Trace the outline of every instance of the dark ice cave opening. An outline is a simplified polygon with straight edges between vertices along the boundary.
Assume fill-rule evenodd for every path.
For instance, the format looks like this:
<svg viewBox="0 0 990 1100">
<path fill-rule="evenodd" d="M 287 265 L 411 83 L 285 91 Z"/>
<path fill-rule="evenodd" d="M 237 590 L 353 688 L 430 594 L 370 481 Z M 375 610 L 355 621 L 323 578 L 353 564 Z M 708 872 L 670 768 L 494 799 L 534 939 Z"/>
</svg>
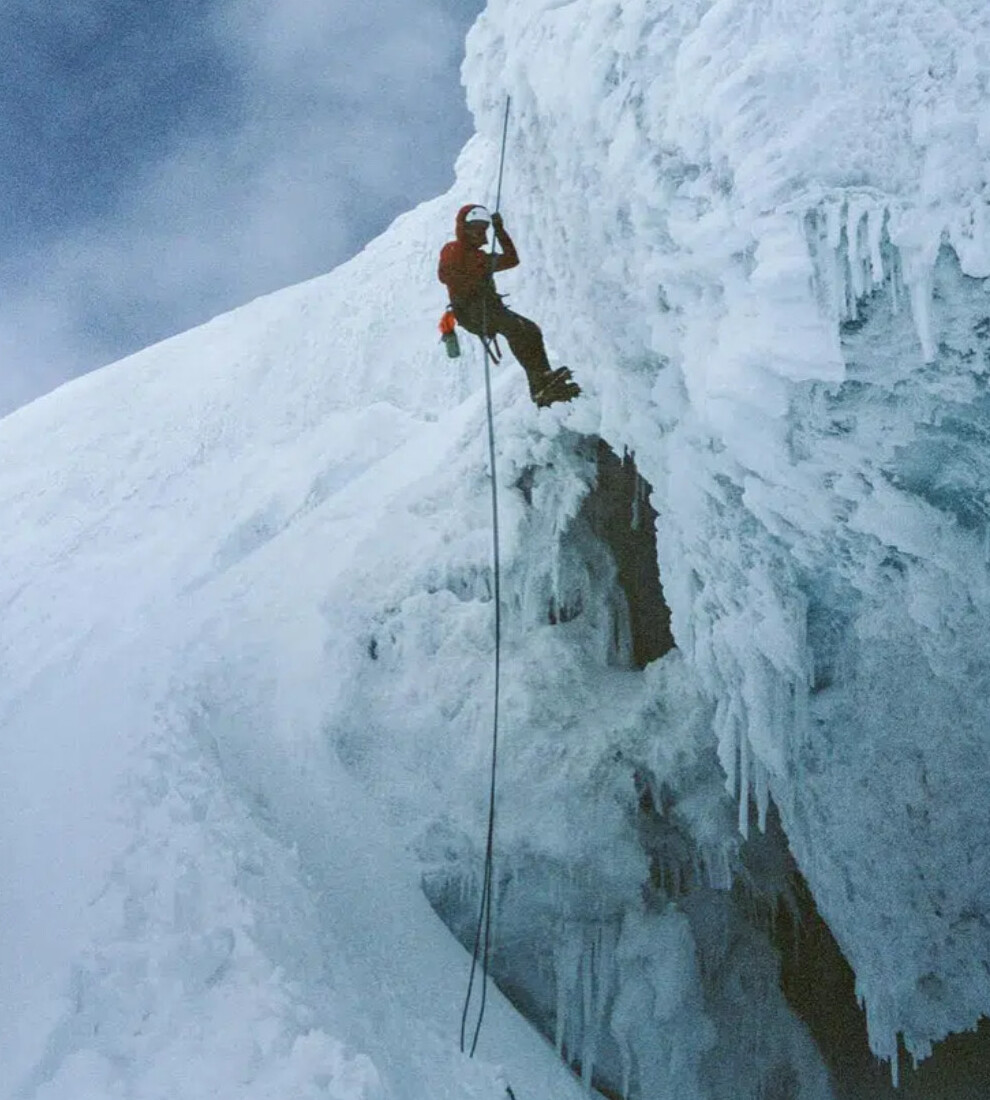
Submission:
<svg viewBox="0 0 990 1100">
<path fill-rule="evenodd" d="M 986 1100 L 990 1093 L 990 1020 L 983 1018 L 975 1031 L 950 1036 L 934 1046 L 933 1054 L 916 1068 L 901 1045 L 899 1061 L 899 1088 L 893 1088 L 889 1064 L 877 1060 L 869 1049 L 865 1014 L 856 998 L 854 973 L 818 910 L 807 884 L 792 860 L 786 898 L 778 901 L 772 939 L 781 959 L 781 988 L 792 1009 L 802 1019 L 816 1043 L 831 1076 L 836 1100 Z M 772 804 L 765 837 L 760 842 L 786 846 L 787 842 Z"/>
</svg>

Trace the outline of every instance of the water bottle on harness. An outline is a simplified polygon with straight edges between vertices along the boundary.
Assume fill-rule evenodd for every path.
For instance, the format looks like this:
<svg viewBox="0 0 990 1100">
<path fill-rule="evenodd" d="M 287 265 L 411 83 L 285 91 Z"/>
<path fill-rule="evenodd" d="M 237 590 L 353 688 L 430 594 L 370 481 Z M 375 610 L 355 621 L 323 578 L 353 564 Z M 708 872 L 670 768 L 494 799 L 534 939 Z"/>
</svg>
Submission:
<svg viewBox="0 0 990 1100">
<path fill-rule="evenodd" d="M 438 326 L 441 336 L 441 340 L 444 345 L 448 358 L 458 358 L 460 354 L 460 346 L 456 331 L 456 316 L 449 305 L 441 318 Z"/>
</svg>

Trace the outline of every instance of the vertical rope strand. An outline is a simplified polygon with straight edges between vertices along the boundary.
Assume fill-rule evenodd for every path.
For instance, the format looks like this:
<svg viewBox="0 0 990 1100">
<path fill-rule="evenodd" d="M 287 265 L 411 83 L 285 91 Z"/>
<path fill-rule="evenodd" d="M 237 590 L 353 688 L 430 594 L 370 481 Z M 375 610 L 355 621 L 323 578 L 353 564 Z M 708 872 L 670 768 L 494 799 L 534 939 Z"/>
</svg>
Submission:
<svg viewBox="0 0 990 1100">
<path fill-rule="evenodd" d="M 500 687 L 501 659 L 501 580 L 499 523 L 494 422 L 490 364 L 487 352 L 488 337 L 486 304 L 483 298 L 482 342 L 486 350 L 484 358 L 492 513 L 494 582 L 493 588 L 495 649 L 493 723 L 488 823 L 481 899 L 470 975 L 461 1019 L 460 1050 L 464 1053 L 467 1020 L 479 958 L 482 965 L 480 1003 L 469 1055 L 474 1057 L 484 1016 L 487 996 L 487 983 L 491 952 L 492 888 Z M 507 96 L 504 118 L 496 203 L 496 212 L 500 202 L 506 147 L 510 100 Z M 490 254 L 490 265 L 494 268 L 494 231 Z"/>
<path fill-rule="evenodd" d="M 511 97 L 507 96 L 504 115 L 502 140 L 496 198 L 495 211 L 499 212 L 505 159 L 507 135 Z M 492 254 L 494 252 L 494 238 L 491 247 Z"/>
</svg>

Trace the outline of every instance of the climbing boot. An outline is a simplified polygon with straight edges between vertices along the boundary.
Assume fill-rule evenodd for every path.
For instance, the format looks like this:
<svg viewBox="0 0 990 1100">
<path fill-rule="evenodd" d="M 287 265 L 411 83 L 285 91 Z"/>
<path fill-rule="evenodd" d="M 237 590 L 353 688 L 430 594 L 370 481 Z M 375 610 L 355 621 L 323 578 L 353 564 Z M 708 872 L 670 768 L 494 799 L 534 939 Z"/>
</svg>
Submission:
<svg viewBox="0 0 990 1100">
<path fill-rule="evenodd" d="M 562 367 L 552 371 L 533 388 L 532 395 L 534 401 L 538 407 L 545 407 L 555 403 L 569 401 L 581 393 L 580 387 L 574 381 L 568 367 Z"/>
</svg>

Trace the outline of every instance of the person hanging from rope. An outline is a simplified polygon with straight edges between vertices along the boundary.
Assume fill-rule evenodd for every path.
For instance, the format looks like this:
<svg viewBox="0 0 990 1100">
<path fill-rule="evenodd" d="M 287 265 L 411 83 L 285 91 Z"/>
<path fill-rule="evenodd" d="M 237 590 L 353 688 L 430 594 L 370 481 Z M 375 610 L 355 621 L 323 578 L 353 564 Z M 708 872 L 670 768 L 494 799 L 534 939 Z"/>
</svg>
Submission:
<svg viewBox="0 0 990 1100">
<path fill-rule="evenodd" d="M 514 356 L 526 372 L 531 397 L 537 406 L 544 407 L 558 401 L 568 401 L 582 392 L 567 367 L 552 369 L 547 357 L 542 332 L 536 323 L 507 308 L 496 290 L 493 274 L 519 266 L 519 256 L 498 212 L 490 214 L 483 206 L 468 204 L 459 209 L 456 219 L 456 239 L 444 244 L 439 257 L 438 279 L 448 287 L 451 309 L 458 323 L 469 332 L 482 337 L 488 353 L 497 358 L 496 336 L 504 335 Z M 502 251 L 485 253 L 489 224 Z"/>
</svg>

